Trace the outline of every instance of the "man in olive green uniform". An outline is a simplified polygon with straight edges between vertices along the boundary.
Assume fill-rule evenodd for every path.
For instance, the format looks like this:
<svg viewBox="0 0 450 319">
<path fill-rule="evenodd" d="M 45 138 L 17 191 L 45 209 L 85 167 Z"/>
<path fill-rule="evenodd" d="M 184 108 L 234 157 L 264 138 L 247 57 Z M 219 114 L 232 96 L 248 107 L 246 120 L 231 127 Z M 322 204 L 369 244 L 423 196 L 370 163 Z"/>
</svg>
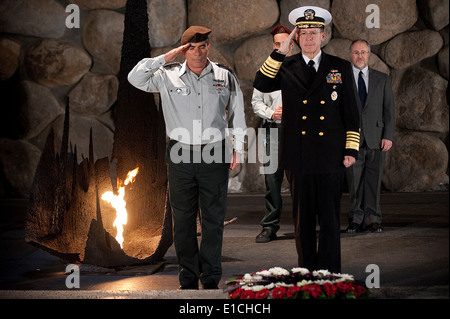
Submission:
<svg viewBox="0 0 450 319">
<path fill-rule="evenodd" d="M 167 132 L 170 139 L 167 152 L 169 189 L 174 223 L 174 242 L 179 264 L 179 279 L 182 289 L 198 289 L 199 279 L 205 289 L 217 289 L 222 274 L 221 259 L 224 220 L 226 212 L 226 205 L 229 170 L 237 167 L 242 153 L 246 131 L 243 96 L 237 80 L 229 69 L 213 62 L 208 59 L 210 47 L 208 36 L 212 30 L 199 26 L 192 26 L 184 32 L 181 41 L 181 46 L 155 58 L 146 58 L 139 62 L 129 74 L 128 78 L 130 83 L 141 90 L 160 93 Z M 234 137 L 234 151 L 230 159 L 226 158 L 225 139 L 230 128 Z M 197 242 L 196 217 L 200 207 L 202 218 L 202 235 L 200 247 Z M 177 63 L 165 64 L 172 61 L 180 54 L 184 54 L 186 61 L 182 64 Z"/>
</svg>

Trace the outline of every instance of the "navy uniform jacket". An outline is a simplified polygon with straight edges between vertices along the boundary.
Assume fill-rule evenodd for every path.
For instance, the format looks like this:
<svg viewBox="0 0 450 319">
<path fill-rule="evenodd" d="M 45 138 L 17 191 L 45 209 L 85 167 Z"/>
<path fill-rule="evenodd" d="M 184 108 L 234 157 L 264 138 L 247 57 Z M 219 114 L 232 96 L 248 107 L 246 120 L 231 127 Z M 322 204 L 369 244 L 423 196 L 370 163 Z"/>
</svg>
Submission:
<svg viewBox="0 0 450 319">
<path fill-rule="evenodd" d="M 305 174 L 323 174 L 344 172 L 345 168 L 343 164 L 344 156 L 348 155 L 356 158 L 359 150 L 359 114 L 354 91 L 351 64 L 343 59 L 323 53 L 315 79 L 311 84 L 308 68 L 300 52 L 288 58 L 274 50 L 257 73 L 254 82 L 254 87 L 262 92 L 269 92 L 282 89 L 283 109 L 279 161 L 280 168 L 291 170 L 298 170 Z"/>
</svg>

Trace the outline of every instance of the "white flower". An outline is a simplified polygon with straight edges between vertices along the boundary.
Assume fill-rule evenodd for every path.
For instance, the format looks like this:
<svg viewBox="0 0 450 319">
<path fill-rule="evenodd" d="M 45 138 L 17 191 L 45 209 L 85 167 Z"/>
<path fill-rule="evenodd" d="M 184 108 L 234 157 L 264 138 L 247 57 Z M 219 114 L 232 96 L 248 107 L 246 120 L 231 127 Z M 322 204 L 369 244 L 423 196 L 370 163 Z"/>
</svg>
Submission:
<svg viewBox="0 0 450 319">
<path fill-rule="evenodd" d="M 274 283 L 270 283 L 270 284 L 265 286 L 265 288 L 270 290 L 274 288 L 275 287 Z"/>
<path fill-rule="evenodd" d="M 327 280 L 319 279 L 321 280 L 316 280 L 315 283 L 321 285 L 325 284 L 326 283 L 334 284 L 331 282 L 333 281 Z"/>
<path fill-rule="evenodd" d="M 274 268 L 270 268 L 269 271 L 271 273 L 274 275 L 289 275 L 289 273 L 286 269 L 279 267 L 272 267 Z"/>
<path fill-rule="evenodd" d="M 297 267 L 296 268 L 292 268 L 291 272 L 292 271 L 294 273 L 298 273 L 305 274 L 309 273 L 309 270 L 305 268 Z"/>
<path fill-rule="evenodd" d="M 277 282 L 276 284 L 275 282 L 275 287 L 291 287 L 295 285 L 291 284 L 287 284 L 283 282 Z"/>
<path fill-rule="evenodd" d="M 345 281 L 348 280 L 353 281 L 354 279 L 355 278 L 351 275 L 347 274 L 340 274 L 341 278 L 345 280 Z"/>
<path fill-rule="evenodd" d="M 301 287 L 305 285 L 313 284 L 314 282 L 310 280 L 305 280 L 305 279 L 299 282 L 297 282 L 297 286 Z"/>
<path fill-rule="evenodd" d="M 264 285 L 254 285 L 256 286 L 252 286 L 251 289 L 255 292 L 257 292 L 267 287 L 263 286 Z"/>
<path fill-rule="evenodd" d="M 251 274 L 247 273 L 246 273 L 243 278 L 245 280 L 252 280 L 253 278 Z"/>
<path fill-rule="evenodd" d="M 316 270 L 318 271 L 313 271 L 313 276 L 316 276 L 321 277 L 326 276 L 332 274 L 327 270 Z"/>
</svg>

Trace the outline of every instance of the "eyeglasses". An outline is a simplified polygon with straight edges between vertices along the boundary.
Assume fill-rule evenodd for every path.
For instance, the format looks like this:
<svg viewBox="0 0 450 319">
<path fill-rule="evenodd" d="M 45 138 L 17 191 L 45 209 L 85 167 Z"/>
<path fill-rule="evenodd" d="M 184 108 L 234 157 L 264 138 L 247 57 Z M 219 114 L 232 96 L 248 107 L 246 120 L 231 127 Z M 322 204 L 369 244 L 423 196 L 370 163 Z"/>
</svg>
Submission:
<svg viewBox="0 0 450 319">
<path fill-rule="evenodd" d="M 368 51 L 353 51 L 352 54 L 356 56 L 359 55 L 364 56 L 368 54 L 370 52 Z"/>
<path fill-rule="evenodd" d="M 304 38 L 307 37 L 314 37 L 322 32 L 314 31 L 308 32 L 302 31 L 299 33 L 300 37 Z"/>
</svg>

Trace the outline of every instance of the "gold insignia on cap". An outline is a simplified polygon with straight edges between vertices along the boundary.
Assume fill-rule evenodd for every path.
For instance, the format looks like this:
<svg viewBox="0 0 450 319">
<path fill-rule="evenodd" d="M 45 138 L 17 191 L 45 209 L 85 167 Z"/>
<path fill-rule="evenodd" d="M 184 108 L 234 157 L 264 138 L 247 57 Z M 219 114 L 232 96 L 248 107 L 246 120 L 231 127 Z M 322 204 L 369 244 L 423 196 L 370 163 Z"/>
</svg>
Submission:
<svg viewBox="0 0 450 319">
<path fill-rule="evenodd" d="M 307 9 L 306 11 L 305 9 L 304 15 L 306 20 L 314 20 L 315 15 L 315 11 L 312 9 Z"/>
<path fill-rule="evenodd" d="M 302 6 L 291 11 L 288 17 L 289 22 L 294 25 L 301 29 L 312 28 L 323 28 L 331 22 L 332 18 L 331 13 L 327 10 L 320 7 L 314 6 Z"/>
</svg>

